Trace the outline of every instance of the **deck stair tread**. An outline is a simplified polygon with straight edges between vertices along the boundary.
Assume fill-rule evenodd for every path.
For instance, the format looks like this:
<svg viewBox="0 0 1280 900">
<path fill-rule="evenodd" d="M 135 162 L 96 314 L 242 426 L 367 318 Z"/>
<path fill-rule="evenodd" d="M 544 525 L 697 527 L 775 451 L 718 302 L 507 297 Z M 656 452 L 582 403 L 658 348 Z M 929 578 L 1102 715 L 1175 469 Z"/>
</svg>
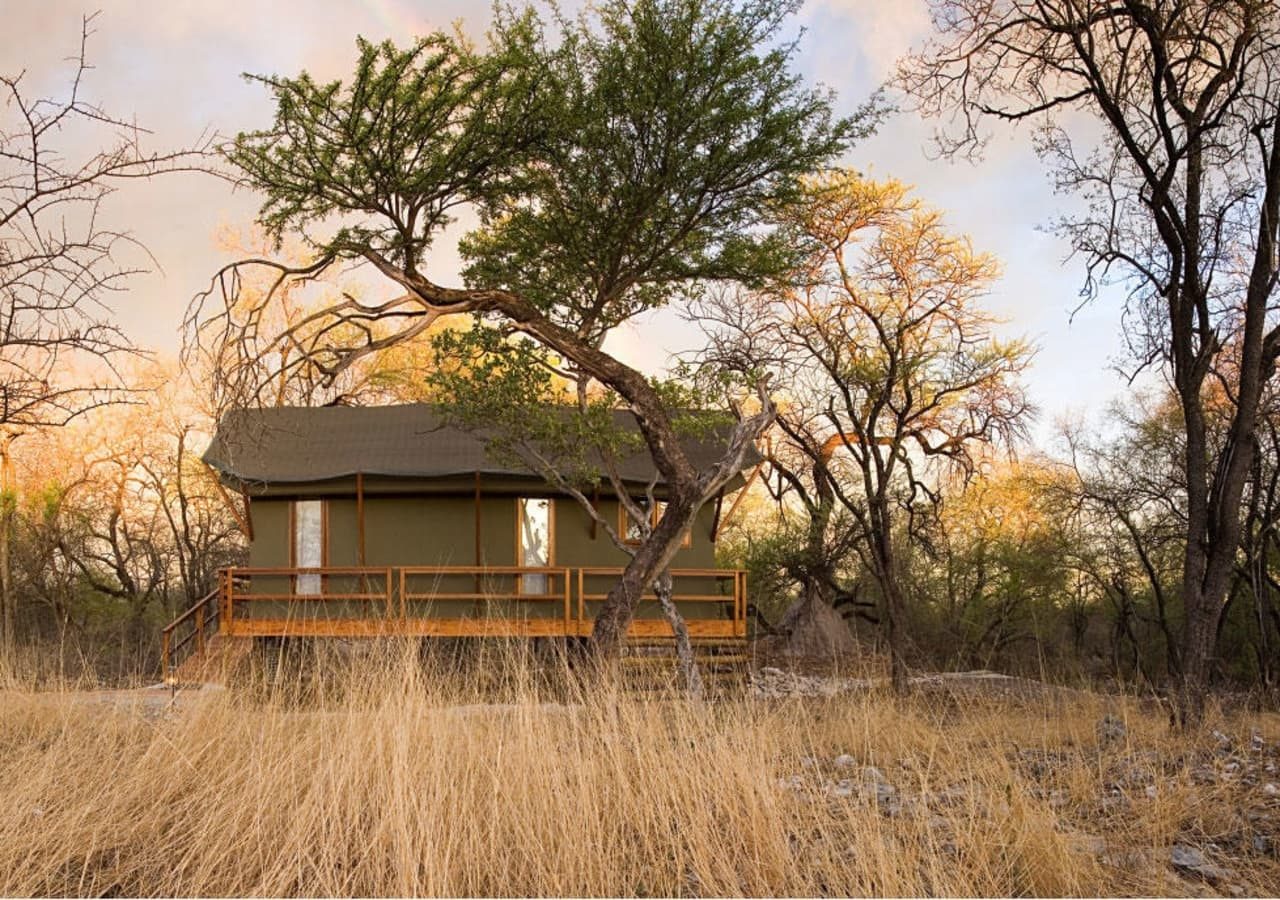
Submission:
<svg viewBox="0 0 1280 900">
<path fill-rule="evenodd" d="M 203 650 L 192 654 L 179 665 L 170 679 L 178 684 L 226 683 L 253 649 L 253 638 L 214 634 L 209 639 Z"/>
<path fill-rule="evenodd" d="M 646 639 L 633 639 L 624 644 L 621 653 L 619 674 L 627 691 L 641 695 L 663 693 L 679 689 L 682 683 L 675 641 L 670 638 L 660 640 Z M 714 693 L 743 684 L 750 662 L 747 643 L 744 638 L 692 640 L 691 644 L 704 684 L 710 692 Z"/>
</svg>

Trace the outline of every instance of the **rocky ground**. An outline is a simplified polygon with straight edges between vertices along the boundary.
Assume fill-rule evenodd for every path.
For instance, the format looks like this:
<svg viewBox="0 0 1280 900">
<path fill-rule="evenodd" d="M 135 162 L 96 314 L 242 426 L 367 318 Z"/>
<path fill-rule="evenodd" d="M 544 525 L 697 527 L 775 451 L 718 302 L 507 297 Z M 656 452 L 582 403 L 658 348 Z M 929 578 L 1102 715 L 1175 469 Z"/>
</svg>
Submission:
<svg viewBox="0 0 1280 900">
<path fill-rule="evenodd" d="M 889 687 L 889 681 L 884 678 L 866 678 L 801 671 L 790 667 L 786 669 L 764 665 L 749 674 L 749 685 L 753 696 L 763 698 L 804 697 L 832 697 L 844 694 Z M 1005 696 L 1028 699 L 1039 696 L 1071 696 L 1079 692 L 1041 682 L 984 670 L 962 672 L 932 673 L 913 676 L 907 680 L 913 689 L 928 692 L 971 693 L 989 697 Z"/>
<path fill-rule="evenodd" d="M 1256 729 L 1244 740 L 1213 729 L 1192 744 L 1153 747 L 1131 740 L 1124 716 L 1104 713 L 1095 723 L 1095 743 L 1053 748 L 1010 746 L 1003 754 L 1020 790 L 1052 810 L 1069 852 L 1089 856 L 1100 865 L 1115 870 L 1163 871 L 1169 894 L 1193 896 L 1273 896 L 1280 888 L 1274 879 L 1280 857 L 1280 742 L 1268 741 Z M 1002 791 L 971 783 L 938 784 L 935 771 L 922 778 L 922 761 L 903 757 L 892 766 L 867 765 L 847 752 L 830 758 L 804 757 L 797 771 L 779 778 L 777 788 L 814 802 L 873 804 L 886 819 L 915 818 L 947 852 L 956 852 L 950 836 L 957 823 L 978 820 L 996 823 L 1009 816 L 1011 802 L 1017 802 L 1012 784 Z M 910 679 L 915 691 L 1031 700 L 1087 694 L 988 671 L 924 675 Z M 803 673 L 765 666 L 750 675 L 750 691 L 761 699 L 828 698 L 887 687 L 883 680 Z M 1134 817 L 1157 818 L 1161 804 L 1177 792 L 1204 811 L 1172 823 L 1171 843 L 1164 847 L 1136 847 L 1121 838 L 1124 822 Z"/>
</svg>

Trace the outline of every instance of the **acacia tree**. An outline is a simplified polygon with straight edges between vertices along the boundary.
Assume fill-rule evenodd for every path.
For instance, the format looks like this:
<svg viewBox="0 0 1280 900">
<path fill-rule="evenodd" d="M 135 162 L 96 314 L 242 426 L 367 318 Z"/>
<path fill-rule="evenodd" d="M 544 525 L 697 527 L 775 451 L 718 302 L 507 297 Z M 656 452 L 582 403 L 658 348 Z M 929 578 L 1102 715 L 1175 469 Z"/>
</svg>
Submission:
<svg viewBox="0 0 1280 900">
<path fill-rule="evenodd" d="M 128 231 L 110 225 L 105 214 L 109 196 L 124 182 L 198 167 L 207 146 L 153 153 L 144 147 L 145 132 L 134 123 L 114 116 L 85 97 L 85 79 L 91 68 L 86 51 L 96 15 L 84 18 L 68 92 L 57 98 L 34 97 L 25 89 L 26 71 L 0 73 L 0 244 L 0 656 L 7 656 L 13 647 L 15 598 L 9 556 L 14 514 L 11 444 L 18 435 L 46 427 L 60 426 L 86 411 L 121 399 L 121 383 L 115 365 L 136 350 L 112 320 L 107 300 L 142 269 L 125 261 L 145 252 Z M 69 132 L 102 135 L 103 145 L 81 152 L 67 138 Z"/>
<path fill-rule="evenodd" d="M 432 34 L 407 50 L 364 44 L 351 82 L 319 84 L 308 76 L 259 78 L 277 100 L 274 126 L 239 135 L 226 154 L 266 200 L 259 219 L 270 235 L 302 234 L 315 256 L 303 266 L 251 259 L 218 272 L 212 290 L 195 301 L 191 319 L 203 339 L 236 349 L 221 376 L 241 402 L 258 402 L 269 379 L 247 384 L 239 376 L 289 344 L 303 351 L 287 355 L 292 372 L 312 369 L 334 378 L 360 358 L 414 340 L 445 314 L 480 313 L 508 332 L 524 334 L 558 357 L 582 381 L 613 390 L 633 413 L 670 495 L 665 513 L 625 570 L 594 624 L 593 643 L 605 652 L 617 648 L 643 591 L 670 562 L 699 507 L 739 471 L 748 448 L 773 415 L 770 403 L 736 427 L 719 462 L 700 471 L 683 451 L 664 398 L 644 374 L 600 349 L 611 328 L 709 281 L 759 282 L 787 270 L 786 246 L 763 226 L 765 212 L 794 196 L 797 179 L 842 152 L 860 129 L 855 121 L 833 119 L 828 94 L 806 88 L 790 68 L 796 45 L 780 42 L 781 28 L 796 5 L 788 0 L 609 0 L 575 21 L 558 21 L 561 41 L 552 48 L 536 15 L 497 8 L 488 49 L 481 51 L 445 34 Z M 403 293 L 379 304 L 346 298 L 278 334 L 263 334 L 257 326 L 282 284 L 315 277 L 333 265 L 354 262 L 368 265 Z M 470 261 L 465 287 L 446 287 L 432 273 L 427 250 L 440 238 L 455 209 L 478 208 L 484 225 L 461 243 Z M 249 309 L 237 302 L 237 273 L 257 264 L 276 271 L 275 287 Z M 207 309 L 215 292 L 222 307 Z"/>
<path fill-rule="evenodd" d="M 943 665 L 985 668 L 1025 664 L 1034 657 L 1038 666 L 1081 651 L 1090 609 L 1071 582 L 1075 573 L 1073 554 L 1085 539 L 1078 531 L 1078 518 L 1062 515 L 1063 501 L 1059 484 L 1066 479 L 1059 467 L 1042 458 L 1000 459 L 993 454 L 976 454 L 977 468 L 971 476 L 943 479 L 938 510 L 928 528 L 925 552 L 913 553 L 907 569 L 911 596 L 919 598 L 912 623 L 922 645 L 927 640 Z"/>
<path fill-rule="evenodd" d="M 658 471 L 642 489 L 622 476 L 622 463 L 646 450 L 635 431 L 619 425 L 617 395 L 578 383 L 530 340 L 504 340 L 497 329 L 482 327 L 441 332 L 431 341 L 435 357 L 450 363 L 437 369 L 432 378 L 434 396 L 446 419 L 481 436 L 496 454 L 512 457 L 575 502 L 616 548 L 629 558 L 650 538 L 662 507 L 657 497 Z M 717 427 L 733 425 L 731 417 L 706 410 L 697 393 L 674 381 L 656 384 L 675 413 L 672 423 L 681 439 L 715 440 Z M 673 599 L 673 577 L 666 567 L 655 578 L 653 590 L 674 636 L 678 661 L 687 692 L 697 699 L 704 691 L 687 625 Z M 601 482 L 618 500 L 630 529 L 624 530 L 599 511 L 597 499 Z"/>
<path fill-rule="evenodd" d="M 899 523 L 904 515 L 907 532 L 936 496 L 926 471 L 940 461 L 970 469 L 975 448 L 1015 436 L 1030 407 L 1018 380 L 1031 355 L 1025 342 L 999 340 L 991 331 L 996 320 L 977 305 L 998 273 L 993 258 L 974 252 L 966 239 L 947 233 L 940 214 L 915 201 L 899 181 L 876 182 L 844 170 L 808 181 L 805 200 L 784 218 L 812 248 L 795 288 L 710 304 L 713 340 L 709 358 L 714 365 L 771 371 L 782 393 L 776 428 L 821 474 L 818 510 L 837 502 L 857 524 L 855 548 L 879 587 L 895 690 L 906 690 Z"/>
<path fill-rule="evenodd" d="M 1242 495 L 1253 461 L 1260 400 L 1280 350 L 1280 331 L 1273 315 L 1278 273 L 1277 250 L 1280 202 L 1280 8 L 1265 0 L 932 0 L 937 39 L 902 63 L 899 81 L 927 113 L 951 116 L 941 146 L 948 155 L 981 151 L 983 120 L 1036 123 L 1036 149 L 1051 168 L 1058 188 L 1081 196 L 1084 211 L 1062 217 L 1058 227 L 1088 264 L 1088 292 L 1113 280 L 1128 288 L 1127 335 L 1140 365 L 1161 364 L 1171 374 L 1185 430 L 1186 533 L 1180 597 L 1184 614 L 1178 718 L 1186 726 L 1201 721 L 1217 633 L 1239 545 Z M 1206 392 L 1216 380 L 1234 405 L 1229 427 L 1215 440 L 1205 414 Z M 1067 115 L 1088 117 L 1102 132 L 1096 141 L 1076 139 L 1091 130 L 1064 123 Z M 1236 361 L 1223 367 L 1225 348 L 1233 344 Z"/>
</svg>

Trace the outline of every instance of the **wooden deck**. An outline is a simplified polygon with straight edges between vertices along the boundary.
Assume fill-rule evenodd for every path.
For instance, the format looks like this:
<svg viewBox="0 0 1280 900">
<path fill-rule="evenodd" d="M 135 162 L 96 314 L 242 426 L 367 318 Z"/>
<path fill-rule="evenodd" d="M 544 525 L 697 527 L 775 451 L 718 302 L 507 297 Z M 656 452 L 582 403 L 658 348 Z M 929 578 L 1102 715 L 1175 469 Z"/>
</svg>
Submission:
<svg viewBox="0 0 1280 900">
<path fill-rule="evenodd" d="M 236 568 L 220 571 L 218 587 L 163 630 L 163 671 L 170 673 L 180 653 L 200 653 L 214 633 L 236 637 L 573 637 L 590 635 L 596 614 L 623 569 L 595 567 L 414 566 L 404 567 Z M 746 638 L 746 584 L 744 571 L 717 569 L 673 569 L 674 595 L 693 637 L 705 639 Z M 642 600 L 628 634 L 637 639 L 671 638 L 672 631 L 662 614 L 656 596 L 649 594 Z"/>
</svg>

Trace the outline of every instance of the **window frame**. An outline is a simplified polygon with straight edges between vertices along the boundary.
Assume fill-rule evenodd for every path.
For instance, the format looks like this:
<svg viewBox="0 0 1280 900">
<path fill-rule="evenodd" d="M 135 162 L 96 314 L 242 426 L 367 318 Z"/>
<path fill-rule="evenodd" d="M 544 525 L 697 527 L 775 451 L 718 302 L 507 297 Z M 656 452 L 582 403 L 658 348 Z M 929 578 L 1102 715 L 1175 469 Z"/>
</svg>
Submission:
<svg viewBox="0 0 1280 900">
<path fill-rule="evenodd" d="M 547 560 L 545 568 L 554 568 L 556 556 L 556 502 L 554 498 L 533 496 L 517 496 L 514 501 L 515 521 L 515 566 L 524 567 L 523 517 L 522 504 L 527 501 L 547 501 Z M 524 593 L 523 575 L 516 575 L 516 593 Z M 551 593 L 554 575 L 546 575 L 546 593 Z"/>
<path fill-rule="evenodd" d="M 289 501 L 288 529 L 289 533 L 289 568 L 294 569 L 299 568 L 298 559 L 298 547 L 297 508 L 299 503 L 308 502 L 320 503 L 321 527 L 321 538 L 320 568 L 328 567 L 330 563 L 329 542 L 330 544 L 329 521 L 330 504 L 328 499 L 316 497 L 299 497 Z M 305 595 L 298 593 L 298 576 L 295 572 L 292 578 L 292 593 L 302 596 L 315 596 L 310 594 Z M 321 575 L 319 595 L 324 595 L 326 586 L 326 576 Z"/>
<path fill-rule="evenodd" d="M 624 544 L 631 546 L 641 546 L 642 541 L 628 537 L 631 518 L 626 505 L 619 500 L 618 505 L 618 533 Z M 650 513 L 650 526 L 655 528 L 667 504 L 666 501 L 655 501 L 654 506 Z M 680 545 L 681 549 L 691 547 L 692 526 L 683 535 Z"/>
</svg>

